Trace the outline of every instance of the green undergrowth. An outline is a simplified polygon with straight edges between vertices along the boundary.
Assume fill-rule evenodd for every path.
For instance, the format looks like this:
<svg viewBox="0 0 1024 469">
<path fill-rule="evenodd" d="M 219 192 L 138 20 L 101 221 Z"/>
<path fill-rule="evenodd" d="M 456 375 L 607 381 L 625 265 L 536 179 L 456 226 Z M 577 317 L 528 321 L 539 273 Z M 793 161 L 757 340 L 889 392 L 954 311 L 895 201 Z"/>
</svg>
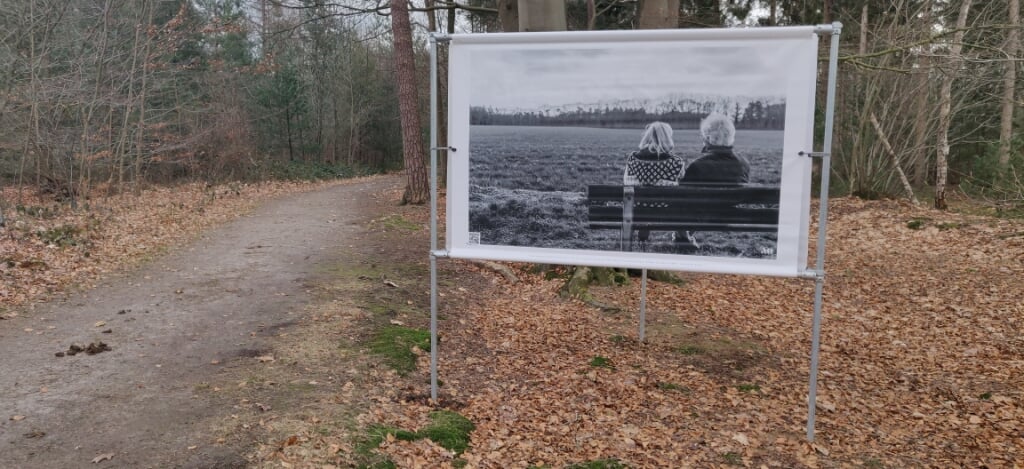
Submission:
<svg viewBox="0 0 1024 469">
<path fill-rule="evenodd" d="M 761 389 L 758 384 L 741 384 L 736 386 L 736 389 L 741 392 L 750 393 L 759 393 Z"/>
<path fill-rule="evenodd" d="M 613 458 L 614 459 L 603 459 L 584 462 L 572 464 L 564 467 L 564 469 L 629 469 L 629 467 L 618 460 Z M 528 469 L 552 469 L 552 466 L 545 465 L 543 466 L 528 466 Z"/>
<path fill-rule="evenodd" d="M 693 392 L 689 388 L 674 383 L 664 382 L 658 382 L 657 387 L 662 390 L 669 391 L 674 391 L 686 394 Z"/>
<path fill-rule="evenodd" d="M 430 335 L 429 331 L 399 326 L 385 326 L 376 331 L 369 345 L 371 353 L 380 357 L 390 366 L 403 376 L 415 369 L 417 356 L 412 350 L 412 347 L 416 347 L 425 352 L 430 352 Z"/>
<path fill-rule="evenodd" d="M 44 230 L 40 230 L 36 234 L 39 239 L 50 245 L 54 245 L 61 247 L 75 246 L 83 242 L 79 237 L 81 233 L 81 229 L 75 225 L 69 224 L 59 226 Z"/>
<path fill-rule="evenodd" d="M 599 367 L 613 369 L 615 368 L 610 359 L 602 356 L 594 356 L 589 363 L 590 366 L 595 367 Z"/>
<path fill-rule="evenodd" d="M 465 417 L 453 411 L 442 410 L 430 413 L 431 424 L 421 430 L 417 433 L 420 437 L 429 439 L 441 446 L 457 454 L 461 454 L 468 448 L 470 441 L 470 433 L 475 429 L 475 425 Z"/>
<path fill-rule="evenodd" d="M 393 214 L 373 221 L 372 225 L 388 230 L 395 231 L 416 231 L 420 229 L 420 225 L 397 214 Z"/>
<path fill-rule="evenodd" d="M 475 425 L 467 418 L 456 412 L 445 410 L 431 412 L 429 416 L 431 423 L 418 431 L 414 432 L 398 428 L 378 425 L 370 426 L 355 445 L 355 452 L 362 462 L 358 467 L 370 469 L 380 469 L 396 467 L 393 462 L 376 453 L 375 450 L 391 435 L 394 439 L 402 441 L 414 441 L 422 439 L 428 439 L 457 455 L 461 454 L 468 449 L 470 441 L 470 433 L 475 429 Z"/>
<path fill-rule="evenodd" d="M 358 177 L 372 174 L 378 172 L 367 168 L 307 162 L 273 162 L 261 168 L 260 175 L 263 179 L 298 180 L 325 180 Z"/>
</svg>

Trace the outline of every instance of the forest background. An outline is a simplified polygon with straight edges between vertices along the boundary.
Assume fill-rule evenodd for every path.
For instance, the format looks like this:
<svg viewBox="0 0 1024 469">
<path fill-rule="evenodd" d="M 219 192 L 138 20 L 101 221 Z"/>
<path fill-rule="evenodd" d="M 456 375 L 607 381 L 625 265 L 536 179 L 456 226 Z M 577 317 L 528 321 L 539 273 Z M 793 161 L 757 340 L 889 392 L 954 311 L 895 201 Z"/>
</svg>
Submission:
<svg viewBox="0 0 1024 469">
<path fill-rule="evenodd" d="M 862 0 L 856 1 L 812 0 L 421 0 L 406 2 L 375 0 L 9 0 L 0 18 L 0 184 L 38 188 L 74 209 L 82 198 L 140 188 L 151 183 L 329 177 L 407 168 L 410 181 L 405 200 L 413 203 L 426 201 L 424 140 L 428 97 L 427 31 L 470 32 L 649 28 L 752 27 L 843 22 L 834 162 L 834 191 L 868 198 L 924 196 L 943 209 L 948 188 L 957 188 L 1001 214 L 1019 212 L 1024 202 L 1020 129 L 1023 124 L 1020 93 L 1019 0 Z M 0 202 L 0 215 L 21 205 L 8 196 Z"/>
</svg>

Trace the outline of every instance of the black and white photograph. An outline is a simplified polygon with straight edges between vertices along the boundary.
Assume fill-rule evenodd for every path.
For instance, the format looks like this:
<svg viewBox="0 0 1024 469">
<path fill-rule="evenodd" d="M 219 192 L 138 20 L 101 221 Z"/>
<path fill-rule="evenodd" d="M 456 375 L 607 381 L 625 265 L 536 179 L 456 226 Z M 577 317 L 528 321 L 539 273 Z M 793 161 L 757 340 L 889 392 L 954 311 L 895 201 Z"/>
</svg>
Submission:
<svg viewBox="0 0 1024 469">
<path fill-rule="evenodd" d="M 472 66 L 464 93 L 468 94 L 468 162 L 466 241 L 468 245 L 677 256 L 773 261 L 779 257 L 781 199 L 788 119 L 787 106 L 793 87 L 794 60 L 805 48 L 803 43 L 739 41 L 629 41 L 625 42 L 569 43 L 558 46 L 478 47 L 464 55 Z"/>
</svg>

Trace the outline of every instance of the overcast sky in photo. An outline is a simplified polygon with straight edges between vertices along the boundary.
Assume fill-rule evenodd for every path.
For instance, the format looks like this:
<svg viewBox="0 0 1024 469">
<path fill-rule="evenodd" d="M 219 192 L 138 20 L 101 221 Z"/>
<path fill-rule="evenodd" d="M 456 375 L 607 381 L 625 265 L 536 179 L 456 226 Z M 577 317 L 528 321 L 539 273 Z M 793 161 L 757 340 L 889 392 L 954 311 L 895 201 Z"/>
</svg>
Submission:
<svg viewBox="0 0 1024 469">
<path fill-rule="evenodd" d="M 559 46 L 572 48 L 520 49 L 480 48 L 471 54 L 471 105 L 509 109 L 537 109 L 548 106 L 563 106 L 569 104 L 589 104 L 622 100 L 661 100 L 673 95 L 772 97 L 784 98 L 794 50 L 785 43 L 767 41 L 763 44 L 744 46 L 690 46 L 677 44 L 626 43 L 600 48 L 576 45 Z"/>
</svg>

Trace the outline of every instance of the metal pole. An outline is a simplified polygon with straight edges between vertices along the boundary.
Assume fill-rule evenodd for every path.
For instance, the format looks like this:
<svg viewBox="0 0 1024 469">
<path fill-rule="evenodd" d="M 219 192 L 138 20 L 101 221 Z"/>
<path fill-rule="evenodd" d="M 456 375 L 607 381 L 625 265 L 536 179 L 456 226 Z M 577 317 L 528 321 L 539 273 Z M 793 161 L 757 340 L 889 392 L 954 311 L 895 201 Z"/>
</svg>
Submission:
<svg viewBox="0 0 1024 469">
<path fill-rule="evenodd" d="M 647 327 L 647 269 L 645 268 L 640 270 L 640 342 L 643 342 L 644 336 L 644 331 Z"/>
<path fill-rule="evenodd" d="M 645 326 L 646 320 L 645 320 L 647 288 L 647 269 L 642 269 L 641 284 L 641 293 L 639 319 L 639 341 L 642 343 L 645 339 Z"/>
<path fill-rule="evenodd" d="M 832 145 L 838 53 L 842 24 L 838 22 L 832 23 L 824 135 L 821 171 L 821 185 L 819 199 L 819 215 L 817 248 L 816 252 L 814 310 L 812 324 L 812 337 L 808 403 L 807 438 L 810 443 L 814 441 L 817 381 L 818 373 L 821 321 L 821 316 L 825 270 L 824 269 L 830 171 L 830 160 Z"/>
<path fill-rule="evenodd" d="M 430 106 L 430 177 L 431 193 L 430 218 L 430 361 L 431 399 L 436 401 L 438 397 L 438 375 L 437 371 L 438 359 L 438 303 L 437 258 L 436 254 L 437 248 L 437 153 L 437 134 L 438 130 L 437 105 L 437 39 L 432 33 L 429 38 L 430 46 L 430 87 L 431 91 Z"/>
</svg>

